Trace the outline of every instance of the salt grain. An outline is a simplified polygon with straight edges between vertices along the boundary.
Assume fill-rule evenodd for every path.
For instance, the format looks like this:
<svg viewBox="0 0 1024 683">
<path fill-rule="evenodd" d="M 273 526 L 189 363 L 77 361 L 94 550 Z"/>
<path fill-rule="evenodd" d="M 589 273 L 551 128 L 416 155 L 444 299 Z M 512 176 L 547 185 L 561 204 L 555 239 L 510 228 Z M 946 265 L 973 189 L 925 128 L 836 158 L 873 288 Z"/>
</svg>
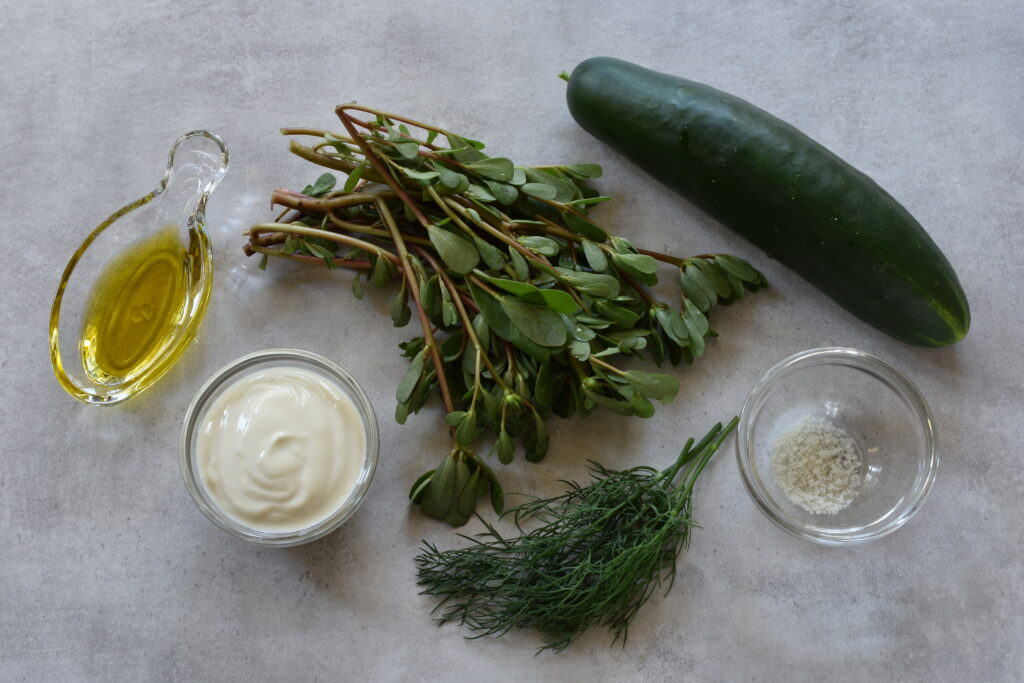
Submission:
<svg viewBox="0 0 1024 683">
<path fill-rule="evenodd" d="M 775 480 L 786 496 L 794 503 L 810 513 L 830 515 L 838 513 L 849 505 L 857 494 L 859 488 L 861 463 L 855 441 L 847 432 L 824 418 L 804 417 L 777 439 L 771 447 L 770 465 Z"/>
</svg>

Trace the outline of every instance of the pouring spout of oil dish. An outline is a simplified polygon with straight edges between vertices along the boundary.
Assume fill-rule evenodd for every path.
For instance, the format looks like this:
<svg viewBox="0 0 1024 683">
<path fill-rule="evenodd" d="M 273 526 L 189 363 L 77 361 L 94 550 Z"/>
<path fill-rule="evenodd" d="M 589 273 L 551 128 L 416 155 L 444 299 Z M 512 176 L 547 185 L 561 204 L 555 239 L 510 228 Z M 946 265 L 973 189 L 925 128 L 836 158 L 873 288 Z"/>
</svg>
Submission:
<svg viewBox="0 0 1024 683">
<path fill-rule="evenodd" d="M 204 212 L 207 200 L 226 174 L 229 158 L 227 149 L 217 137 L 204 131 L 192 131 L 179 138 L 169 152 L 166 173 L 162 182 L 169 201 L 178 203 L 183 217 L 182 225 L 186 226 L 196 222 L 196 217 Z"/>
</svg>

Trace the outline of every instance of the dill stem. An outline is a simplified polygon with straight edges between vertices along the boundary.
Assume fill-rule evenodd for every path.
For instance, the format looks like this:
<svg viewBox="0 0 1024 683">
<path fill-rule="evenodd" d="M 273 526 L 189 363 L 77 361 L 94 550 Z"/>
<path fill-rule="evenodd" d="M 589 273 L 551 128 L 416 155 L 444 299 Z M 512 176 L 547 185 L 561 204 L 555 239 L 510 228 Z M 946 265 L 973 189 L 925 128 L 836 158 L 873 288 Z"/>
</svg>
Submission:
<svg viewBox="0 0 1024 683">
<path fill-rule="evenodd" d="M 680 486 L 686 485 L 682 496 L 672 514 L 678 514 L 690 501 L 692 491 L 696 481 L 704 468 L 724 441 L 734 429 L 738 423 L 738 416 L 733 418 L 726 426 L 720 430 L 712 443 L 706 447 L 705 451 L 696 461 L 693 467 L 689 471 Z"/>
</svg>

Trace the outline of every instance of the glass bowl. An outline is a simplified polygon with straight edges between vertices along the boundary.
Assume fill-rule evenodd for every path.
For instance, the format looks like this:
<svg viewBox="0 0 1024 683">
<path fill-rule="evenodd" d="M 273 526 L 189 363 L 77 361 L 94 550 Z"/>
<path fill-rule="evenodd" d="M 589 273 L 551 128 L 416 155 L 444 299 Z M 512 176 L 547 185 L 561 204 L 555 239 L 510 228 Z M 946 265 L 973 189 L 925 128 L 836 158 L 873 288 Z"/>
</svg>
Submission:
<svg viewBox="0 0 1024 683">
<path fill-rule="evenodd" d="M 324 357 L 307 351 L 292 349 L 270 349 L 242 356 L 214 373 L 197 393 L 187 411 L 180 439 L 180 463 L 185 485 L 199 509 L 221 529 L 241 539 L 263 545 L 283 547 L 303 544 L 319 539 L 335 530 L 350 518 L 362 502 L 371 483 L 379 458 L 379 441 L 378 426 L 372 407 L 360 386 L 344 369 Z M 337 510 L 326 518 L 306 528 L 291 531 L 271 532 L 248 527 L 224 513 L 206 490 L 198 470 L 196 452 L 196 437 L 207 409 L 228 386 L 238 379 L 253 372 L 277 366 L 298 366 L 316 373 L 340 387 L 352 400 L 360 415 L 365 432 L 366 451 L 363 466 L 353 491 Z"/>
<path fill-rule="evenodd" d="M 920 508 L 935 479 L 938 462 L 932 416 L 920 392 L 891 364 L 867 353 L 851 348 L 819 348 L 798 353 L 773 366 L 752 388 L 742 408 L 736 443 L 739 470 L 748 493 L 766 516 L 777 525 L 801 538 L 830 545 L 863 543 L 891 533 L 907 522 Z M 790 501 L 775 481 L 770 468 L 771 447 L 777 437 L 804 416 L 827 420 L 846 431 L 855 440 L 861 462 L 859 492 L 848 507 L 833 515 L 812 514 Z"/>
</svg>

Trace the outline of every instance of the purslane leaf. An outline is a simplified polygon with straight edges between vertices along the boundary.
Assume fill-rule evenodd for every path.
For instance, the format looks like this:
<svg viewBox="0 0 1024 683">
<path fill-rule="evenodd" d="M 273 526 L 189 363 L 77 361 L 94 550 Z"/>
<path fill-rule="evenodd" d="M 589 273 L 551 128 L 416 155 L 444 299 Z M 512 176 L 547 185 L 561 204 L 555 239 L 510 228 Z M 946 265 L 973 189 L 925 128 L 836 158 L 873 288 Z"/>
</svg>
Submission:
<svg viewBox="0 0 1024 683">
<path fill-rule="evenodd" d="M 508 182 L 513 178 L 514 172 L 514 165 L 510 159 L 498 157 L 494 157 L 484 159 L 468 164 L 468 168 L 480 175 L 489 179 L 502 182 Z"/>
<path fill-rule="evenodd" d="M 491 202 L 496 201 L 495 196 L 491 194 L 488 190 L 481 186 L 473 183 L 470 183 L 468 187 L 464 192 L 465 195 L 470 198 L 482 202 Z"/>
<path fill-rule="evenodd" d="M 620 284 L 618 279 L 611 275 L 596 273 L 589 273 L 561 268 L 556 269 L 563 280 L 582 293 L 595 298 L 613 298 L 619 295 Z"/>
<path fill-rule="evenodd" d="M 679 392 L 679 383 L 678 379 L 670 375 L 650 373 L 634 370 L 627 370 L 624 375 L 628 382 L 644 395 L 665 403 L 671 402 Z"/>
<path fill-rule="evenodd" d="M 569 350 L 572 356 L 583 363 L 588 360 L 591 354 L 591 345 L 586 341 L 575 340 L 569 344 Z"/>
<path fill-rule="evenodd" d="M 364 171 L 367 166 L 367 162 L 362 162 L 349 174 L 343 186 L 342 191 L 345 192 L 352 192 L 357 185 Z"/>
<path fill-rule="evenodd" d="M 534 236 L 519 237 L 519 243 L 531 250 L 539 254 L 550 257 L 557 256 L 560 250 L 559 244 L 554 240 L 547 237 L 534 235 Z"/>
<path fill-rule="evenodd" d="M 585 390 L 584 393 L 587 398 L 598 405 L 615 413 L 628 416 L 635 414 L 635 409 L 631 402 L 627 400 L 620 400 L 605 396 L 593 391 Z"/>
<path fill-rule="evenodd" d="M 407 324 L 411 318 L 411 310 L 408 305 L 406 293 L 402 289 L 391 301 L 389 307 L 389 312 L 395 327 L 401 327 Z"/>
<path fill-rule="evenodd" d="M 528 283 L 494 277 L 477 270 L 476 274 L 491 283 L 529 303 L 544 305 L 559 313 L 572 314 L 578 310 L 578 306 L 569 294 L 561 290 L 545 289 L 538 288 Z"/>
<path fill-rule="evenodd" d="M 710 328 L 706 317 L 696 306 L 693 302 L 687 300 L 684 304 L 684 318 L 692 321 L 698 331 L 702 336 L 708 334 Z"/>
<path fill-rule="evenodd" d="M 493 451 L 498 458 L 499 462 L 506 465 L 511 463 L 514 457 L 515 451 L 515 443 L 509 434 L 502 428 L 494 445 Z"/>
<path fill-rule="evenodd" d="M 517 278 L 521 280 L 525 280 L 529 278 L 529 267 L 525 259 L 516 248 L 510 246 L 508 250 L 509 252 L 511 264 Z"/>
<path fill-rule="evenodd" d="M 600 165 L 592 163 L 587 163 L 583 164 L 573 164 L 560 167 L 569 173 L 582 178 L 591 179 L 601 177 L 603 172 Z"/>
<path fill-rule="evenodd" d="M 477 422 L 475 412 L 469 411 L 460 422 L 455 432 L 455 439 L 458 444 L 465 447 L 471 447 L 473 443 L 479 436 L 479 431 L 477 428 Z"/>
<path fill-rule="evenodd" d="M 467 240 L 443 228 L 432 225 L 428 227 L 428 236 L 432 244 L 445 264 L 455 272 L 463 275 L 472 271 L 479 264 L 480 256 L 475 246 Z"/>
<path fill-rule="evenodd" d="M 413 159 L 417 158 L 419 151 L 419 143 L 412 141 L 407 141 L 405 142 L 400 142 L 394 143 L 394 147 L 400 156 L 406 159 Z"/>
<path fill-rule="evenodd" d="M 444 163 L 433 160 L 431 160 L 430 164 L 438 174 L 441 185 L 447 188 L 452 189 L 458 188 L 465 181 L 468 185 L 468 180 L 465 175 L 449 169 Z"/>
<path fill-rule="evenodd" d="M 505 260 L 501 250 L 479 237 L 474 237 L 474 243 L 477 249 L 488 268 L 492 270 L 499 271 L 504 267 Z"/>
<path fill-rule="evenodd" d="M 570 201 L 574 199 L 577 191 L 572 182 L 565 180 L 545 171 L 532 168 L 524 168 L 525 175 L 528 182 L 523 187 L 523 191 L 532 194 L 526 188 L 533 185 L 545 185 L 554 190 L 554 195 L 549 197 L 543 197 L 562 203 Z"/>
<path fill-rule="evenodd" d="M 402 166 L 400 170 L 405 176 L 418 181 L 422 181 L 422 184 L 429 184 L 429 181 L 439 177 L 439 174 L 435 171 L 422 171 Z"/>
<path fill-rule="evenodd" d="M 524 336 L 514 327 L 497 299 L 470 282 L 469 287 L 471 295 L 489 327 L 497 336 L 510 342 L 533 358 L 542 362 L 550 356 L 550 351 L 545 347 L 531 341 Z"/>
<path fill-rule="evenodd" d="M 703 292 L 708 302 L 708 308 L 717 304 L 718 296 L 714 287 L 708 280 L 703 271 L 698 267 L 692 264 L 688 264 L 685 269 L 685 274 L 687 278 Z M 684 290 L 686 284 L 684 281 Z"/>
<path fill-rule="evenodd" d="M 536 411 L 532 411 L 534 422 L 534 430 L 528 441 L 528 449 L 525 455 L 526 459 L 531 462 L 537 462 L 543 459 L 547 452 L 549 443 L 547 428 L 546 423 L 541 415 Z"/>
<path fill-rule="evenodd" d="M 625 254 L 612 252 L 611 259 L 615 266 L 643 284 L 648 285 L 657 284 L 657 262 L 653 257 L 646 255 L 629 253 Z"/>
<path fill-rule="evenodd" d="M 583 207 L 588 207 L 594 204 L 610 201 L 612 197 L 596 195 L 598 196 L 586 197 L 566 202 L 566 206 Z"/>
<path fill-rule="evenodd" d="M 608 238 L 607 233 L 601 228 L 592 222 L 585 219 L 570 212 L 566 212 L 561 215 L 564 221 L 571 231 L 596 242 L 605 242 Z"/>
<path fill-rule="evenodd" d="M 490 192 L 497 200 L 500 203 L 507 206 L 513 204 L 518 198 L 519 193 L 515 186 L 500 182 L 485 179 L 484 182 Z"/>
<path fill-rule="evenodd" d="M 552 367 L 550 361 L 545 361 L 539 368 L 535 379 L 534 394 L 534 399 L 539 405 L 547 407 L 552 405 L 555 391 L 554 384 Z"/>
<path fill-rule="evenodd" d="M 583 240 L 582 243 L 584 254 L 590 267 L 596 272 L 602 272 L 606 270 L 608 262 L 603 250 L 595 243 L 589 240 Z"/>
<path fill-rule="evenodd" d="M 512 296 L 501 297 L 500 305 L 512 325 L 525 337 L 536 344 L 546 347 L 561 347 L 567 342 L 567 331 L 564 323 L 557 313 L 546 307 L 526 303 Z"/>
<path fill-rule="evenodd" d="M 336 183 L 336 177 L 330 173 L 324 173 L 312 184 L 305 187 L 301 193 L 315 197 L 320 197 L 332 189 Z"/>
<path fill-rule="evenodd" d="M 734 256 L 726 254 L 719 254 L 715 256 L 715 262 L 728 272 L 741 280 L 741 281 L 755 285 L 760 285 L 764 283 L 765 279 L 763 275 L 744 260 Z"/>
<path fill-rule="evenodd" d="M 700 311 L 705 312 L 710 309 L 712 304 L 710 299 L 704 288 L 682 269 L 680 271 L 680 285 L 686 300 L 692 302 Z"/>
<path fill-rule="evenodd" d="M 436 469 L 427 472 L 422 475 L 415 481 L 410 490 L 409 495 L 410 500 L 413 504 L 417 504 L 421 501 L 423 494 L 430 482 L 430 480 L 436 471 Z"/>
<path fill-rule="evenodd" d="M 545 200 L 554 200 L 557 195 L 557 190 L 549 185 L 540 183 L 529 182 L 521 185 L 519 189 L 524 193 L 535 198 Z"/>
<path fill-rule="evenodd" d="M 605 301 L 599 300 L 594 303 L 594 307 L 596 311 L 606 318 L 623 327 L 630 327 L 636 323 L 640 318 L 640 314 L 621 306 Z"/>
<path fill-rule="evenodd" d="M 684 322 L 689 333 L 689 350 L 694 358 L 698 357 L 703 354 L 705 347 L 704 335 L 701 332 L 697 324 L 691 319 L 684 318 Z"/>
<path fill-rule="evenodd" d="M 396 398 L 399 403 L 406 403 L 409 399 L 416 385 L 423 373 L 425 356 L 427 351 L 426 347 L 414 356 L 405 374 L 399 384 L 396 395 Z"/>
<path fill-rule="evenodd" d="M 692 260 L 693 264 L 701 271 L 714 290 L 717 296 L 722 299 L 728 299 L 732 297 L 732 289 L 725 275 L 721 269 L 712 263 L 702 258 Z"/>
</svg>

